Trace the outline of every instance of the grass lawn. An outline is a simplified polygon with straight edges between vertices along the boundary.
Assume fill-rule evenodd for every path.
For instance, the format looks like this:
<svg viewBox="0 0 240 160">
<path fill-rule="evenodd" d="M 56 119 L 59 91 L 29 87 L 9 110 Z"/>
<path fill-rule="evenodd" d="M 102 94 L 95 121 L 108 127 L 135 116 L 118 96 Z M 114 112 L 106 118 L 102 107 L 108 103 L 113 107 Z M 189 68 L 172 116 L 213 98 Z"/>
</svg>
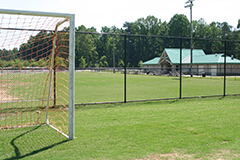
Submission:
<svg viewBox="0 0 240 160">
<path fill-rule="evenodd" d="M 20 73 L 6 74 L 2 75 L 0 82 L 1 84 L 0 92 L 1 94 L 0 99 L 1 103 L 0 108 L 9 108 L 37 106 L 42 106 L 47 104 L 47 100 L 49 84 L 49 80 L 48 75 L 49 73 L 45 72 L 47 73 Z M 68 97 L 69 89 L 68 91 L 69 86 L 68 82 L 69 76 L 67 72 L 57 72 L 56 75 L 57 75 L 56 88 L 56 95 L 60 98 L 58 98 L 56 103 L 59 104 L 67 104 L 68 102 Z M 52 82 L 50 94 L 50 105 L 54 104 L 53 103 L 54 95 L 54 90 L 53 79 Z"/>
<path fill-rule="evenodd" d="M 75 100 L 76 104 L 101 102 L 124 101 L 124 75 L 119 73 L 114 74 L 110 72 L 75 72 Z M 140 75 L 135 75 L 127 74 L 127 91 L 126 93 L 127 101 L 152 99 L 175 98 L 179 98 L 180 86 L 179 77 L 158 76 Z M 46 99 L 47 93 L 44 97 L 43 94 L 48 88 L 48 82 L 45 87 L 45 81 L 38 83 L 34 80 L 42 77 L 46 79 L 47 73 L 40 73 L 42 74 L 25 75 L 21 75 L 26 77 L 25 78 L 19 77 L 12 77 L 11 83 L 6 81 L 1 82 L 3 86 L 1 89 L 5 91 L 6 96 L 17 98 L 19 100 Z M 182 77 L 182 97 L 186 97 L 216 95 L 223 95 L 223 87 L 224 81 L 222 77 L 204 77 L 206 78 L 198 77 L 191 78 L 187 77 Z M 58 73 L 57 88 L 57 104 L 66 104 L 68 100 L 68 74 L 62 73 Z M 226 89 L 226 94 L 240 94 L 240 78 L 227 78 Z M 41 106 L 43 102 L 46 105 L 46 102 L 36 101 L 37 102 L 27 101 L 29 102 L 3 104 L 0 108 L 11 107 L 37 106 Z M 13 84 L 20 80 L 21 78 L 21 83 L 16 85 L 20 90 L 15 89 Z M 8 83 L 13 86 L 8 89 L 5 85 Z M 23 85 L 26 80 L 31 82 Z"/>
<path fill-rule="evenodd" d="M 124 74 L 117 74 L 102 72 L 103 73 L 89 72 L 76 72 L 75 77 L 75 100 L 76 104 L 87 103 L 99 102 L 124 101 Z M 127 74 L 127 101 L 136 100 L 156 99 L 169 98 L 179 98 L 179 77 L 158 76 L 138 75 L 133 75 Z M 187 77 L 182 77 L 182 97 L 204 96 L 213 95 L 223 95 L 223 89 L 224 81 L 223 77 L 204 77 L 206 78 L 198 77 L 191 78 Z M 240 94 L 240 78 L 227 78 L 226 89 L 226 94 Z"/>
<path fill-rule="evenodd" d="M 39 123 L 43 123 L 46 121 L 45 114 L 46 116 L 45 107 L 47 104 L 47 91 L 49 87 L 48 76 L 48 72 L 40 73 L 21 73 L 3 74 L 2 77 L 3 77 L 0 81 L 1 85 L 0 90 L 0 128 L 9 128 L 18 126 L 23 125 L 33 125 Z M 57 128 L 65 133 L 69 132 L 68 131 L 68 111 L 67 106 L 62 107 L 54 107 L 49 109 L 48 115 L 50 123 Z M 57 105 L 64 105 L 68 104 L 69 93 L 68 88 L 68 82 L 69 76 L 67 72 L 57 72 L 56 94 L 58 98 L 56 102 Z M 54 100 L 53 91 L 53 84 L 52 86 L 49 105 L 53 105 L 53 98 Z"/>
<path fill-rule="evenodd" d="M 76 139 L 70 141 L 47 126 L 34 127 L 6 130 L 8 131 L 0 131 L 0 159 L 137 159 L 141 158 L 160 159 L 166 159 L 172 156 L 175 159 L 194 159 L 198 158 L 209 159 L 240 159 L 240 140 L 239 136 L 240 126 L 240 96 L 229 96 L 222 98 L 202 98 L 148 102 L 120 104 L 112 104 L 89 106 L 76 106 L 75 121 L 75 127 Z"/>
</svg>

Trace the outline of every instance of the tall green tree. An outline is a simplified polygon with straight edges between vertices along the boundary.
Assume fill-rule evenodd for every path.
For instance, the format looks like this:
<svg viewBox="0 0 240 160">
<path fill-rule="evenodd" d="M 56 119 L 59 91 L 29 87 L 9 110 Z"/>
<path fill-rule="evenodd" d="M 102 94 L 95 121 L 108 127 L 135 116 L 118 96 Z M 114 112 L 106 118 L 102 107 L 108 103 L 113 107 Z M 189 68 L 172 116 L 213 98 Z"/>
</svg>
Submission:
<svg viewBox="0 0 240 160">
<path fill-rule="evenodd" d="M 19 49 L 21 59 L 28 60 L 34 59 L 37 61 L 42 58 L 47 57 L 51 54 L 53 39 L 53 33 L 49 33 L 46 31 L 41 30 L 36 36 L 31 36 L 28 41 L 20 46 L 20 51 Z"/>
<path fill-rule="evenodd" d="M 168 24 L 169 28 L 168 32 L 169 30 L 169 36 L 177 36 L 186 37 L 190 37 L 190 32 L 191 32 L 190 28 L 190 24 L 189 21 L 185 15 L 181 14 L 175 14 L 171 19 L 169 23 Z M 170 41 L 170 47 L 179 47 L 179 43 L 178 40 L 175 39 Z M 189 44 L 187 45 L 188 44 L 183 44 L 183 47 L 185 47 L 189 46 Z"/>
<path fill-rule="evenodd" d="M 130 66 L 137 66 L 139 61 L 144 60 L 155 57 L 155 56 L 159 56 L 160 51 L 161 47 L 160 39 L 156 38 L 147 37 L 143 36 L 144 37 L 133 36 L 129 36 L 127 40 L 128 61 L 130 64 Z M 126 28 L 125 31 L 130 34 L 143 35 L 158 35 L 160 32 L 161 24 L 161 20 L 153 16 L 149 16 L 146 18 L 140 18 L 136 21 L 132 23 L 128 22 L 125 22 L 124 27 Z"/>
<path fill-rule="evenodd" d="M 185 15 L 181 14 L 175 14 L 171 19 L 168 25 L 169 25 L 169 36 L 175 36 L 190 37 L 190 25 L 189 21 Z"/>
<path fill-rule="evenodd" d="M 75 63 L 76 67 L 80 67 L 84 66 L 89 67 L 95 67 L 98 61 L 98 53 L 96 50 L 96 36 L 92 34 L 78 33 L 76 33 L 75 38 Z M 92 28 L 93 29 L 88 29 L 83 25 L 82 25 L 77 28 L 76 27 L 76 31 L 96 31 Z M 83 63 L 85 64 L 82 64 Z"/>
</svg>

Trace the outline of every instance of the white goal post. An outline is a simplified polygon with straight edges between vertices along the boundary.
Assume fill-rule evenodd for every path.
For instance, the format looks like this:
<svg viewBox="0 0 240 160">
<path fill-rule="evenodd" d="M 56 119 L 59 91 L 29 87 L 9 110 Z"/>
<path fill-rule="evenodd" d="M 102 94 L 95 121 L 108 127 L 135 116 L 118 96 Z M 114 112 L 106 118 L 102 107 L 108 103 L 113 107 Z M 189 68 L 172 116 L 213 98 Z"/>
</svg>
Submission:
<svg viewBox="0 0 240 160">
<path fill-rule="evenodd" d="M 1 80 L 0 101 L 0 121 L 2 121 L 0 124 L 0 129 L 5 127 L 6 128 L 28 126 L 35 124 L 31 122 L 25 122 L 25 119 L 21 120 L 24 124 L 20 124 L 17 122 L 11 126 L 6 124 L 12 120 L 7 119 L 7 117 L 12 117 L 13 113 L 16 118 L 19 114 L 21 112 L 22 116 L 25 114 L 26 110 L 29 110 L 37 114 L 41 112 L 38 108 L 33 111 L 30 109 L 23 109 L 24 111 L 19 111 L 22 108 L 24 108 L 23 104 L 33 105 L 32 101 L 40 100 L 45 102 L 40 102 L 44 105 L 39 107 L 40 108 L 44 106 L 46 110 L 48 109 L 48 104 L 46 105 L 46 98 L 49 104 L 50 91 L 52 86 L 51 78 L 53 71 L 53 60 L 58 59 L 55 57 L 56 37 L 55 40 L 51 41 L 53 36 L 58 32 L 54 31 L 49 31 L 47 28 L 46 35 L 51 38 L 46 38 L 40 41 L 46 41 L 46 39 L 50 39 L 47 43 L 54 44 L 49 48 L 52 48 L 52 53 L 51 57 L 44 55 L 45 59 L 37 57 L 38 61 L 34 59 L 29 60 L 26 55 L 24 59 L 20 53 L 12 55 L 13 59 L 6 62 L 10 57 L 9 55 L 5 57 L 4 56 L 4 51 L 15 52 L 12 50 L 19 50 L 16 52 L 20 52 L 19 44 L 15 44 L 14 48 L 11 48 L 13 44 L 9 44 L 9 48 L 4 46 L 0 46 L 0 56 L 5 58 L 0 58 L 0 74 L 2 78 Z M 59 66 L 59 74 L 66 73 L 68 78 L 68 82 L 63 82 L 68 85 L 68 93 L 59 93 L 58 92 L 60 99 L 62 95 L 68 96 L 68 104 L 64 104 L 60 100 L 58 106 L 64 105 L 68 107 L 59 107 L 62 112 L 66 112 L 68 115 L 68 134 L 50 123 L 48 119 L 48 110 L 46 113 L 46 123 L 50 126 L 69 138 L 69 140 L 74 139 L 74 115 L 75 105 L 74 82 L 75 76 L 74 72 L 75 68 L 75 14 L 60 13 L 46 12 L 28 11 L 20 10 L 0 9 L 0 14 L 4 15 L 0 21 L 0 34 L 5 35 L 2 37 L 11 36 L 13 38 L 4 40 L 4 39 L 0 37 L 0 43 L 5 43 L 5 41 L 14 41 L 16 34 L 9 31 L 15 30 L 21 32 L 36 30 L 39 34 L 39 32 L 43 32 L 44 28 L 36 29 L 31 28 L 32 22 L 30 22 L 28 26 L 23 24 L 20 28 L 15 24 L 15 27 L 8 24 L 4 24 L 9 15 L 20 16 L 53 17 L 58 17 L 64 19 L 61 21 L 55 24 L 59 26 L 67 20 L 69 24 L 64 28 L 60 31 L 66 30 L 64 31 L 68 32 L 61 37 L 66 37 L 68 46 L 66 50 L 68 56 L 69 57 L 65 56 L 63 61 L 67 61 L 66 69 L 61 69 L 65 67 Z M 18 67 L 16 64 L 9 68 L 9 64 L 17 61 L 14 57 L 20 56 L 19 61 L 29 63 L 34 61 L 35 64 L 40 63 L 41 59 L 52 61 L 47 63 L 49 67 L 44 67 L 49 69 L 49 72 L 42 71 L 45 75 L 46 82 L 44 84 L 46 88 L 37 90 L 35 92 L 40 92 L 44 93 L 44 98 L 38 96 L 37 98 L 31 100 L 27 99 L 26 101 L 23 97 L 31 97 L 28 94 L 21 91 L 14 92 L 14 89 L 9 89 L 8 85 L 12 85 L 14 82 L 19 84 L 17 88 L 20 90 L 28 90 L 30 87 L 23 83 L 28 81 L 29 77 L 22 75 L 17 75 L 19 73 L 28 73 L 29 74 L 34 72 L 30 69 L 34 67 L 32 65 Z M 30 35 L 28 41 L 20 44 L 21 46 L 26 45 L 23 43 L 28 43 L 33 37 L 37 37 L 36 33 L 35 35 Z M 18 18 L 15 23 L 26 20 L 24 19 Z M 36 52 L 32 50 L 38 50 L 34 48 L 25 52 Z M 45 68 L 40 65 L 34 69 Z M 24 77 L 24 82 L 22 82 L 20 77 Z M 61 85 L 59 81 L 56 81 L 57 85 Z M 6 79 L 9 77 L 13 77 L 12 80 Z M 42 44 L 37 47 L 41 47 L 45 44 Z M 36 21 L 41 21 L 39 17 Z M 2 63 L 7 62 L 7 66 Z M 55 105 L 52 110 L 56 110 Z M 16 111 L 12 111 L 15 106 Z M 56 116 L 57 121 L 60 116 Z M 14 81 L 18 78 L 19 82 Z M 6 110 L 11 110 L 11 112 L 7 112 Z M 63 59 L 61 56 L 59 61 Z M 27 88 L 23 88 L 24 84 Z M 8 105 L 13 102 L 13 105 Z M 11 76 L 7 75 L 11 73 Z M 32 41 L 35 43 L 35 40 Z M 30 54 L 33 56 L 33 53 Z M 52 23 L 50 19 L 50 23 Z M 38 25 L 41 27 L 42 25 Z M 34 93 L 34 91 L 30 91 Z M 18 97 L 23 96 L 20 98 Z M 38 51 L 37 54 L 38 57 Z"/>
</svg>

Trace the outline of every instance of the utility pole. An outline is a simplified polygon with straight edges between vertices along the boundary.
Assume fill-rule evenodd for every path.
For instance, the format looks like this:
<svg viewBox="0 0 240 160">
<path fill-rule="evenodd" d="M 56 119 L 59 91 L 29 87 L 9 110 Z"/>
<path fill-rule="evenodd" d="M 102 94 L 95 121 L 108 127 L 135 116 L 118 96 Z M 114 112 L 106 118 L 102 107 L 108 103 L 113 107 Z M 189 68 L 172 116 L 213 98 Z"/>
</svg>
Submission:
<svg viewBox="0 0 240 160">
<path fill-rule="evenodd" d="M 193 61 L 192 56 L 193 56 L 192 51 L 193 51 L 192 38 L 193 27 L 192 22 L 192 11 L 193 1 L 195 0 L 188 0 L 188 1 L 184 3 L 189 5 L 184 6 L 186 7 L 184 8 L 190 8 L 190 15 L 191 29 L 191 46 L 190 61 L 190 66 L 191 64 L 190 71 L 191 77 L 193 77 L 192 64 L 192 59 Z"/>
</svg>

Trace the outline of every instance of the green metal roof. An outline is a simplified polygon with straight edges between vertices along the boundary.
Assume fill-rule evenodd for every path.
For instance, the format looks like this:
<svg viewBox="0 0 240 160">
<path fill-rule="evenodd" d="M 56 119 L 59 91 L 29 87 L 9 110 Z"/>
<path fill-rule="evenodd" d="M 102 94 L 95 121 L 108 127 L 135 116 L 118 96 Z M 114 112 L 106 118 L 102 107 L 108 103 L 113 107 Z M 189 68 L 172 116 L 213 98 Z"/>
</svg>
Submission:
<svg viewBox="0 0 240 160">
<path fill-rule="evenodd" d="M 158 65 L 159 59 L 160 61 L 160 57 L 156 57 L 148 61 L 141 63 L 141 65 Z"/>
<path fill-rule="evenodd" d="M 201 56 L 197 56 L 193 57 L 193 64 L 224 64 L 224 54 L 222 53 L 220 54 L 212 54 Z M 227 56 L 226 59 L 226 63 L 229 64 L 240 64 L 240 60 Z M 185 64 L 190 64 L 190 56 L 188 57 L 181 62 Z"/>
<path fill-rule="evenodd" d="M 223 53 L 219 54 L 212 54 L 206 55 L 202 49 L 193 49 L 193 64 L 224 64 L 224 55 Z M 178 48 L 166 48 L 164 51 L 166 52 L 170 60 L 173 65 L 177 65 L 180 64 L 180 49 Z M 182 49 L 182 64 L 190 64 L 190 60 L 191 56 L 190 57 L 191 51 L 190 49 Z M 142 65 L 158 65 L 159 62 L 161 57 L 157 57 L 153 59 L 152 59 L 141 64 Z M 227 56 L 226 59 L 226 63 L 229 64 L 240 64 L 240 60 Z"/>
<path fill-rule="evenodd" d="M 167 51 L 166 52 L 172 64 L 180 64 L 180 49 L 178 48 L 167 48 L 163 51 Z M 182 49 L 182 60 L 187 59 L 188 59 L 189 56 L 189 61 L 190 59 L 191 50 L 189 49 Z M 203 50 L 201 49 L 193 49 L 192 53 L 193 55 L 193 57 L 198 56 L 205 56 L 205 54 Z M 190 64 L 190 60 L 189 62 Z M 183 64 L 183 61 L 182 62 Z"/>
</svg>

